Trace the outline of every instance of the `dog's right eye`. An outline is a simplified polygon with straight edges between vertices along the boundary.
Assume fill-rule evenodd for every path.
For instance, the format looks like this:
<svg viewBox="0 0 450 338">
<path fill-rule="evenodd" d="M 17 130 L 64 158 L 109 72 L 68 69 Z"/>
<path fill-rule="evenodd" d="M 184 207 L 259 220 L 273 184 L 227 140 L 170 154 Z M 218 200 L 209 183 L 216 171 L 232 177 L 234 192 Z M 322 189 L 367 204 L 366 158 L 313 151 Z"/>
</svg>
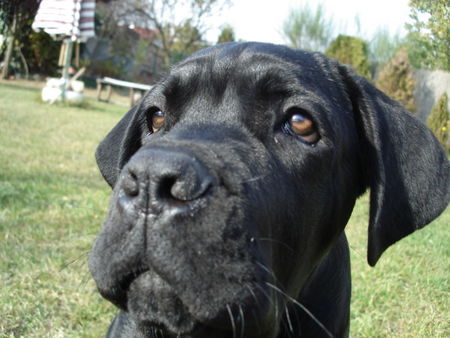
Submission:
<svg viewBox="0 0 450 338">
<path fill-rule="evenodd" d="M 165 115 L 161 110 L 157 109 L 153 109 L 147 114 L 149 114 L 148 118 L 149 122 L 149 129 L 154 133 L 158 131 L 164 124 L 165 119 Z"/>
<path fill-rule="evenodd" d="M 289 119 L 286 121 L 282 127 L 282 130 L 286 133 L 298 137 L 302 141 L 310 145 L 313 145 L 319 141 L 320 136 L 317 130 L 315 123 L 310 115 L 299 109 L 294 108 L 289 111 L 290 115 Z"/>
</svg>

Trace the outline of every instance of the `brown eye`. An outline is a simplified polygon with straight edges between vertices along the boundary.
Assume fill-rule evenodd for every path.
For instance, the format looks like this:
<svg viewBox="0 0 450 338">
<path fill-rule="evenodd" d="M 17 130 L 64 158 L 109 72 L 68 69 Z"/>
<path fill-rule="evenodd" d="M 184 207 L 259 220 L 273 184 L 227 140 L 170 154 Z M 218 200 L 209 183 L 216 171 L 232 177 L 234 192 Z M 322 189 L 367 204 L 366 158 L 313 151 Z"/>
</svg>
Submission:
<svg viewBox="0 0 450 338">
<path fill-rule="evenodd" d="M 152 132 L 157 132 L 164 124 L 165 119 L 165 115 L 162 111 L 158 110 L 157 110 L 152 113 L 151 114 L 150 119 L 151 117 L 151 126 Z"/>
<path fill-rule="evenodd" d="M 301 114 L 296 114 L 292 115 L 289 122 L 292 130 L 294 133 L 300 136 L 307 136 L 315 132 L 314 124 L 312 120 L 308 118 Z"/>
<path fill-rule="evenodd" d="M 309 144 L 314 144 L 318 141 L 320 137 L 315 125 L 314 121 L 309 117 L 309 115 L 302 112 L 294 112 L 290 117 L 286 124 L 284 129 L 288 131 L 288 133 L 297 136 L 302 140 Z"/>
</svg>

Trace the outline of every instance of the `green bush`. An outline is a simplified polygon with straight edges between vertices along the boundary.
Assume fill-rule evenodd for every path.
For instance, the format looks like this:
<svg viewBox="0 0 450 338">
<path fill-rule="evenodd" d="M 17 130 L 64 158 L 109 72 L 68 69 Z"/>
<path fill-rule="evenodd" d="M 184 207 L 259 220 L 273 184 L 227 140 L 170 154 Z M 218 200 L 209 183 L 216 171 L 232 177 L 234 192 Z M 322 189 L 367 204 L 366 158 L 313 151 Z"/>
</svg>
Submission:
<svg viewBox="0 0 450 338">
<path fill-rule="evenodd" d="M 448 139 L 449 133 L 448 129 L 450 120 L 448 106 L 448 97 L 445 92 L 439 99 L 432 109 L 429 116 L 427 120 L 427 124 L 429 128 L 433 131 L 438 140 L 444 148 L 448 148 Z"/>
<path fill-rule="evenodd" d="M 375 83 L 378 88 L 394 99 L 400 102 L 405 108 L 411 112 L 416 112 L 416 105 L 414 97 L 415 83 L 414 76 L 414 70 L 409 60 L 408 53 L 405 49 L 400 49 L 394 56 L 382 69 Z"/>
<path fill-rule="evenodd" d="M 408 39 L 411 61 L 416 68 L 435 69 L 450 71 L 449 47 L 450 43 L 449 16 L 449 4 L 448 0 L 409 0 L 410 14 L 410 23 L 405 25 L 409 32 Z"/>
<path fill-rule="evenodd" d="M 217 43 L 221 43 L 230 42 L 236 41 L 235 34 L 233 27 L 229 25 L 226 25 L 222 27 L 220 35 L 219 35 Z"/>
<path fill-rule="evenodd" d="M 329 57 L 335 58 L 344 64 L 350 65 L 358 74 L 367 78 L 370 78 L 370 66 L 368 54 L 368 47 L 366 42 L 360 38 L 342 35 L 340 35 L 334 40 L 333 40 L 325 52 L 325 54 Z"/>
<path fill-rule="evenodd" d="M 83 61 L 84 64 L 88 64 L 87 71 L 87 75 L 94 76 L 102 77 L 106 76 L 116 78 L 123 78 L 125 77 L 123 68 L 120 63 L 115 60 L 108 59 L 106 60 L 92 60 L 89 62 Z"/>
<path fill-rule="evenodd" d="M 42 30 L 38 32 L 32 32 L 28 37 L 29 43 L 25 45 L 26 49 L 25 54 L 28 54 L 27 61 L 29 65 L 31 73 L 37 73 L 44 75 L 54 76 L 57 74 L 58 64 L 57 65 L 61 42 L 54 41 L 49 34 L 48 34 Z"/>
</svg>

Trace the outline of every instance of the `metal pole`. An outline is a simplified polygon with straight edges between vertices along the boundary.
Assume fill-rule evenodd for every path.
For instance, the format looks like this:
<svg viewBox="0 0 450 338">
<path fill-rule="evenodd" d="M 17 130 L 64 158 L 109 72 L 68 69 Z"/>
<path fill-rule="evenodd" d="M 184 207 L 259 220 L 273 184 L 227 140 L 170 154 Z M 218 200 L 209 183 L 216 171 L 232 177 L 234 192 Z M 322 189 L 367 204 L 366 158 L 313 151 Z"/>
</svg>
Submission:
<svg viewBox="0 0 450 338">
<path fill-rule="evenodd" d="M 62 82 L 61 89 L 61 96 L 63 102 L 65 98 L 65 92 L 67 84 L 69 80 L 69 70 L 71 62 L 73 47 L 73 42 L 71 38 L 68 38 L 63 42 L 67 44 L 66 45 L 65 51 L 64 64 L 62 72 L 62 77 L 64 81 Z"/>
</svg>

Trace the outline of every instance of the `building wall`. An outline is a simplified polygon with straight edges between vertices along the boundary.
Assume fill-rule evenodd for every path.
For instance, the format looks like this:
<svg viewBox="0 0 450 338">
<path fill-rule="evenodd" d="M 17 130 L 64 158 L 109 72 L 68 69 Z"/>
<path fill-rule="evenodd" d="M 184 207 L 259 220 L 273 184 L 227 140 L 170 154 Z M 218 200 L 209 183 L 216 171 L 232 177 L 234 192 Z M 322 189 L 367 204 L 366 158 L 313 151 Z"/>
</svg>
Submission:
<svg viewBox="0 0 450 338">
<path fill-rule="evenodd" d="M 442 94 L 446 93 L 450 98 L 450 72 L 438 71 L 416 70 L 414 75 L 416 83 L 415 92 L 415 97 L 417 109 L 417 113 L 421 120 L 425 121 L 434 105 L 439 99 Z M 450 99 L 449 101 L 449 111 L 450 109 Z"/>
</svg>

